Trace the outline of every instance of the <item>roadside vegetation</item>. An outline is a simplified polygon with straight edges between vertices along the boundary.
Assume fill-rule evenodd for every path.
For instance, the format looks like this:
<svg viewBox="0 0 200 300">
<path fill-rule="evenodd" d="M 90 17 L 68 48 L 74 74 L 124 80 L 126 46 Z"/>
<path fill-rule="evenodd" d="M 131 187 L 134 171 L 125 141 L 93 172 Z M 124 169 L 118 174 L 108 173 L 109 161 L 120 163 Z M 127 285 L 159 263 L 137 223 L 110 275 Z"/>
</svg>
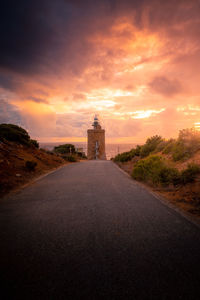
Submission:
<svg viewBox="0 0 200 300">
<path fill-rule="evenodd" d="M 160 136 L 156 135 L 151 137 L 147 139 L 145 144 L 139 147 L 139 145 L 127 152 L 122 153 L 115 156 L 114 161 L 124 162 L 132 160 L 136 156 L 141 158 L 145 158 L 151 154 L 161 153 L 162 154 L 166 154 L 170 155 L 172 160 L 176 162 L 177 161 L 185 161 L 193 156 L 200 148 L 200 132 L 195 130 L 193 129 L 186 129 L 180 130 L 179 135 L 177 139 L 172 139 L 166 140 Z"/>
<path fill-rule="evenodd" d="M 49 171 L 69 162 L 75 162 L 81 159 L 85 158 L 84 154 L 76 151 L 74 145 L 70 144 L 61 145 L 57 147 L 52 151 L 40 148 L 38 141 L 31 139 L 27 131 L 22 127 L 12 124 L 0 124 L 0 196 L 2 196 L 6 193 L 28 182 L 44 173 Z"/>
<path fill-rule="evenodd" d="M 113 160 L 122 163 L 130 161 L 134 161 L 133 169 L 131 174 L 134 179 L 146 182 L 150 182 L 154 185 L 164 185 L 166 186 L 171 184 L 175 185 L 185 184 L 194 181 L 196 176 L 200 173 L 200 165 L 193 163 L 189 163 L 185 169 L 180 171 L 176 167 L 176 162 L 187 162 L 196 153 L 200 150 L 200 132 L 193 129 L 184 129 L 180 130 L 178 138 L 166 140 L 158 135 L 153 136 L 147 139 L 144 145 L 139 145 L 129 151 L 117 155 Z"/>
<path fill-rule="evenodd" d="M 80 152 L 76 150 L 74 145 L 72 144 L 64 144 L 54 147 L 53 153 L 54 152 L 58 154 L 62 156 L 61 157 L 67 161 L 71 162 L 75 162 L 79 160 L 80 159 L 87 159 L 86 155 L 82 152 Z"/>
<path fill-rule="evenodd" d="M 121 153 L 114 157 L 112 160 L 131 175 L 133 179 L 146 183 L 158 191 L 165 194 L 168 198 L 172 198 L 181 203 L 188 202 L 195 204 L 195 209 L 192 208 L 196 213 L 197 209 L 200 216 L 200 132 L 195 130 L 193 129 L 184 129 L 180 131 L 177 139 L 169 139 L 167 140 L 158 135 L 153 136 L 147 139 L 144 145 L 139 145 L 127 152 Z"/>
<path fill-rule="evenodd" d="M 171 184 L 175 186 L 188 183 L 193 182 L 198 174 L 200 174 L 200 166 L 194 163 L 189 163 L 185 169 L 181 171 L 174 167 L 169 164 L 163 157 L 156 155 L 152 155 L 148 157 L 137 162 L 134 167 L 132 173 L 132 177 L 137 180 L 147 182 L 153 183 L 153 185 L 157 185 L 168 186 Z"/>
<path fill-rule="evenodd" d="M 37 148 L 39 148 L 39 143 L 35 140 L 31 139 L 27 131 L 21 127 L 13 124 L 0 124 L 0 141 L 6 140 L 7 141 L 15 142 L 19 144 L 25 145 L 29 147 L 33 146 Z"/>
</svg>

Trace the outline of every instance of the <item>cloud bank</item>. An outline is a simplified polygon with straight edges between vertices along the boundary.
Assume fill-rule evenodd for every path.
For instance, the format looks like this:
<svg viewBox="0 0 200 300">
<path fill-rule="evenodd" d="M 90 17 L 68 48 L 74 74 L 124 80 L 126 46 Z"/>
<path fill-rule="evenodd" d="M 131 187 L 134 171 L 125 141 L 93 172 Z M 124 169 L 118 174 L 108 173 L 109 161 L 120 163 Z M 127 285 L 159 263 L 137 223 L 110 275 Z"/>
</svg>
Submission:
<svg viewBox="0 0 200 300">
<path fill-rule="evenodd" d="M 58 138 L 80 138 L 86 136 L 86 129 L 91 126 L 92 117 L 95 113 L 99 113 L 105 126 L 108 140 L 124 138 L 131 142 L 141 142 L 148 136 L 154 134 L 160 134 L 167 137 L 177 135 L 179 129 L 193 126 L 200 121 L 200 88 L 199 84 L 200 76 L 199 72 L 200 62 L 200 2 L 196 0 L 178 1 L 170 0 L 166 2 L 159 0 L 130 1 L 126 0 L 105 0 L 99 1 L 41 0 L 29 1 L 21 0 L 17 2 L 9 1 L 0 4 L 0 34 L 1 38 L 0 57 L 0 122 L 10 122 L 22 125 L 35 137 L 39 139 L 45 138 L 51 140 Z"/>
</svg>

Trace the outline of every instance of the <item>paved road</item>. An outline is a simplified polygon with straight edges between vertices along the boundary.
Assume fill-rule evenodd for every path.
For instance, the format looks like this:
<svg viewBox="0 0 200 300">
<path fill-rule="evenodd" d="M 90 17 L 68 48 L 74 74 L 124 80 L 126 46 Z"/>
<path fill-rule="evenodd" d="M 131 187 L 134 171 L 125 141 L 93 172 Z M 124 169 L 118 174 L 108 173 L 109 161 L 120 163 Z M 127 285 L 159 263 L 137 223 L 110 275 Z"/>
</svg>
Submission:
<svg viewBox="0 0 200 300">
<path fill-rule="evenodd" d="M 118 169 L 111 161 L 91 161 L 82 163 L 70 164 L 43 178 L 25 189 L 16 195 L 0 202 L 0 251 L 1 295 L 6 290 L 6 295 L 2 299 L 116 299 L 200 299 L 200 229 L 172 210 L 164 205 L 147 191 L 136 184 Z M 11 297 L 13 291 L 15 296 Z"/>
</svg>

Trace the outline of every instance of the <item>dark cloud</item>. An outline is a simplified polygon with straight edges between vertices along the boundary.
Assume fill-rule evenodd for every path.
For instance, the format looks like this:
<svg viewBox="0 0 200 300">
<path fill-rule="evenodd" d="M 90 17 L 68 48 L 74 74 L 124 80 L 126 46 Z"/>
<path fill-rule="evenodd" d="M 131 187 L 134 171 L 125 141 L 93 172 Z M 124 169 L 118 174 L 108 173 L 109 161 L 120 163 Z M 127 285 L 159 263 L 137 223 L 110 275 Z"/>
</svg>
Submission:
<svg viewBox="0 0 200 300">
<path fill-rule="evenodd" d="M 14 77 L 11 75 L 4 73 L 0 74 L 0 87 L 6 89 L 10 90 L 11 91 L 15 91 L 21 86 L 19 80 L 15 77 Z"/>
<path fill-rule="evenodd" d="M 164 2 L 160 0 L 144 1 L 118 0 L 84 1 L 58 0 L 60 1 L 49 0 L 38 0 L 32 1 L 22 0 L 16 1 L 9 0 L 1 2 L 0 9 L 0 20 L 1 24 L 0 29 L 1 42 L 0 55 L 0 67 L 16 71 L 25 74 L 30 74 L 50 72 L 61 72 L 60 68 L 64 67 L 74 75 L 78 75 L 81 71 L 89 62 L 94 49 L 87 39 L 89 35 L 95 32 L 109 32 L 109 26 L 113 24 L 118 17 L 130 16 L 137 26 L 148 26 L 157 30 L 161 27 L 188 21 L 199 16 L 199 1 L 181 1 L 178 3 L 172 0 Z M 193 33 L 199 26 L 192 27 Z"/>
<path fill-rule="evenodd" d="M 10 123 L 22 126 L 25 126 L 24 121 L 19 110 L 18 111 L 17 107 L 11 104 L 5 100 L 4 99 L 0 99 L 0 123 Z"/>
<path fill-rule="evenodd" d="M 157 93 L 162 94 L 162 95 L 167 97 L 169 96 L 173 96 L 181 92 L 182 92 L 182 88 L 181 83 L 177 80 L 176 79 L 174 80 L 169 79 L 163 76 L 157 76 L 159 77 L 155 77 L 149 84 L 150 88 Z"/>
<path fill-rule="evenodd" d="M 39 98 L 33 97 L 32 96 L 28 98 L 28 99 L 33 101 L 37 103 L 43 103 L 48 104 L 49 103 L 46 99 L 42 98 Z"/>
<path fill-rule="evenodd" d="M 88 33 L 96 29 L 100 29 L 105 26 L 103 22 L 97 23 L 96 19 L 106 8 L 106 1 L 99 1 L 99 4 L 91 1 L 67 1 L 61 0 L 57 1 L 49 0 L 37 0 L 33 1 L 21 0 L 16 2 L 9 0 L 1 2 L 0 11 L 0 18 L 1 22 L 0 31 L 1 40 L 0 57 L 0 67 L 12 70 L 26 74 L 34 74 L 40 72 L 52 71 L 53 72 L 57 71 L 63 62 L 63 59 L 68 59 L 66 65 L 75 75 L 81 68 L 80 59 L 78 65 L 75 62 L 79 56 L 85 57 L 89 50 L 89 46 L 84 39 Z M 85 65 L 84 58 L 82 64 Z M 97 9 L 98 5 L 100 9 Z"/>
<path fill-rule="evenodd" d="M 200 2 L 193 0 L 182 1 L 178 2 L 173 0 L 166 1 L 156 0 L 103 0 L 95 1 L 89 0 L 85 1 L 79 0 L 61 0 L 57 1 L 51 0 L 37 0 L 33 1 L 21 0 L 18 1 L 9 0 L 1 2 L 0 9 L 0 34 L 1 38 L 0 57 L 0 65 L 1 73 L 5 74 L 5 70 L 13 71 L 26 76 L 38 74 L 52 74 L 61 78 L 67 73 L 70 76 L 81 76 L 82 71 L 90 64 L 102 65 L 102 60 L 107 64 L 102 73 L 99 75 L 101 80 L 107 80 L 111 76 L 112 64 L 112 55 L 116 56 L 116 49 L 110 49 L 103 58 L 99 58 L 92 59 L 97 48 L 87 39 L 94 33 L 109 33 L 111 25 L 115 23 L 118 18 L 128 17 L 137 27 L 144 27 L 157 31 L 165 29 L 175 36 L 186 34 L 187 30 L 195 37 L 199 35 L 199 22 Z M 5 87 L 12 90 L 16 88 L 16 83 L 10 75 L 6 75 L 6 78 L 0 78 L 1 84 Z M 126 32 L 122 31 L 121 35 L 126 36 Z M 182 24 L 181 28 L 173 25 Z"/>
</svg>

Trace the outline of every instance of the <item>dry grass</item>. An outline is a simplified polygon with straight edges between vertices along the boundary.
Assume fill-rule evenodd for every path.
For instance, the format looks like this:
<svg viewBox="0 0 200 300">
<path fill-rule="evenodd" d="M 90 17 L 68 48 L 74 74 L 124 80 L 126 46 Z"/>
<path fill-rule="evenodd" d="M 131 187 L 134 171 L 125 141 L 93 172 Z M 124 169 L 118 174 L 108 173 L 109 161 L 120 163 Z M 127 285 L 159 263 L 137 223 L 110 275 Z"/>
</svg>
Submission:
<svg viewBox="0 0 200 300">
<path fill-rule="evenodd" d="M 200 218 L 200 177 L 199 175 L 193 183 L 189 183 L 183 186 L 183 185 L 176 187 L 172 186 L 155 188 L 150 184 L 148 184 L 154 192 L 160 195 L 165 197 L 169 202 L 183 210 Z M 187 167 L 188 163 L 195 163 L 200 165 L 200 150 L 194 156 L 186 161 L 182 162 L 174 162 L 171 160 L 169 155 L 162 155 L 169 160 L 169 164 L 175 166 L 178 170 L 182 170 Z M 120 167 L 130 175 L 131 175 L 135 162 L 136 161 L 128 161 L 130 162 L 121 163 L 121 162 L 117 163 Z"/>
<path fill-rule="evenodd" d="M 28 147 L 18 144 L 11 142 L 1 142 L 0 145 L 0 196 L 2 196 L 10 191 L 27 183 L 39 176 L 66 163 L 67 162 L 57 155 L 53 155 L 41 150 L 34 147 Z M 35 161 L 37 164 L 35 170 L 31 172 L 25 167 L 26 161 Z"/>
</svg>

